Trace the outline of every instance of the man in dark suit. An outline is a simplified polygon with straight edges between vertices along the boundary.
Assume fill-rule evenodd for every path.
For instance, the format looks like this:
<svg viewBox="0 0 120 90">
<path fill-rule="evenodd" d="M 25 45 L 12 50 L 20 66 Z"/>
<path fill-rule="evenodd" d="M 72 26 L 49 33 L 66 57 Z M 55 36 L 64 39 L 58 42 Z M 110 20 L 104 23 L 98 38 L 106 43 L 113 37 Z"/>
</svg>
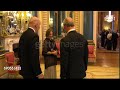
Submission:
<svg viewBox="0 0 120 90">
<path fill-rule="evenodd" d="M 72 18 L 69 17 L 65 19 L 63 23 L 64 27 L 64 31 L 65 30 L 67 31 L 67 35 L 63 38 L 61 39 L 60 48 L 60 54 L 61 52 L 60 58 L 61 56 L 60 65 L 61 66 L 60 75 L 61 79 L 68 79 L 75 78 L 77 79 L 84 78 L 86 75 L 87 66 L 88 62 L 88 43 L 86 39 L 85 40 L 84 36 L 76 32 Z"/>
<path fill-rule="evenodd" d="M 118 39 L 118 35 L 116 31 L 112 32 L 112 46 L 114 51 L 116 51 L 117 45 L 118 40 L 117 42 Z"/>
<path fill-rule="evenodd" d="M 37 33 L 40 28 L 40 22 L 38 18 L 36 17 L 32 17 L 29 22 L 29 26 L 28 29 L 24 32 L 20 38 L 19 45 L 19 51 L 18 56 L 19 54 L 20 64 L 21 68 L 20 73 L 23 77 L 25 79 L 34 79 L 43 78 L 43 75 L 40 67 L 39 56 L 39 37 Z"/>
</svg>

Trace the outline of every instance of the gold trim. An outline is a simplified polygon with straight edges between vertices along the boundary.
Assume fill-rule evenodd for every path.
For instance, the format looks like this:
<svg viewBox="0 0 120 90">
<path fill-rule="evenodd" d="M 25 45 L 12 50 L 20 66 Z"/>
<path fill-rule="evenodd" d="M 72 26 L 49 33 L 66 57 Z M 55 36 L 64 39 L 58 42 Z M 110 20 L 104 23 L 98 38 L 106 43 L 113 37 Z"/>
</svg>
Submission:
<svg viewBox="0 0 120 90">
<path fill-rule="evenodd" d="M 0 60 L 6 57 L 5 56 L 4 54 L 3 54 L 0 55 Z"/>
<path fill-rule="evenodd" d="M 82 34 L 83 36 L 84 32 L 83 34 L 84 26 L 84 11 L 80 11 L 80 16 L 79 21 L 80 19 L 80 25 L 79 23 L 80 27 L 80 34 Z"/>
<path fill-rule="evenodd" d="M 74 13 L 73 17 L 75 25 L 75 28 L 77 32 L 80 32 L 80 14 L 79 16 L 80 12 L 79 11 L 75 11 L 72 13 Z"/>
<path fill-rule="evenodd" d="M 43 36 L 42 34 L 43 38 L 42 36 L 42 42 L 44 40 L 46 36 L 45 36 L 47 28 L 48 30 L 49 24 L 49 11 L 42 11 L 42 17 L 41 15 L 42 19 L 42 27 L 43 33 L 42 31 Z"/>
<path fill-rule="evenodd" d="M 1 38 L 5 38 L 16 37 L 20 37 L 22 35 L 9 35 L 7 36 L 0 36 Z"/>
</svg>

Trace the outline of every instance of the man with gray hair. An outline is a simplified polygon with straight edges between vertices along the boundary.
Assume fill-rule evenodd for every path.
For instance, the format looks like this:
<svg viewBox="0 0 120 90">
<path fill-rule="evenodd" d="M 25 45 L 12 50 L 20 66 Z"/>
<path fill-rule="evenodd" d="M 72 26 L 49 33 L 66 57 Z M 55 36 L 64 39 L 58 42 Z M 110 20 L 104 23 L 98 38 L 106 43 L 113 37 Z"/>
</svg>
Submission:
<svg viewBox="0 0 120 90">
<path fill-rule="evenodd" d="M 65 79 L 78 78 L 84 78 L 86 75 L 87 66 L 88 62 L 88 43 L 86 39 L 85 40 L 84 36 L 76 32 L 74 24 L 73 19 L 69 17 L 68 17 L 64 19 L 63 23 L 64 29 L 67 33 L 67 35 L 63 38 L 61 39 L 60 46 L 60 54 L 61 52 L 60 59 L 61 57 L 60 62 L 61 69 L 60 71 L 60 75 L 61 79 Z"/>
<path fill-rule="evenodd" d="M 24 32 L 20 38 L 19 45 L 19 53 L 18 53 L 20 61 L 21 70 L 20 73 L 23 77 L 25 79 L 34 79 L 43 78 L 43 76 L 42 71 L 40 67 L 39 56 L 39 37 L 37 33 L 40 28 L 40 22 L 39 18 L 35 17 L 31 17 L 30 21 L 29 22 L 28 29 Z"/>
</svg>

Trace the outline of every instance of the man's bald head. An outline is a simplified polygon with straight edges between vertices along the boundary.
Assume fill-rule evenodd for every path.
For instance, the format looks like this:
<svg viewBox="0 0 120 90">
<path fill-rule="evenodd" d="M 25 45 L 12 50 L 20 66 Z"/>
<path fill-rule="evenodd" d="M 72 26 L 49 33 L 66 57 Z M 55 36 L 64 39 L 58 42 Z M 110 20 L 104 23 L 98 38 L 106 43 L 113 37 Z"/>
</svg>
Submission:
<svg viewBox="0 0 120 90">
<path fill-rule="evenodd" d="M 64 19 L 63 24 L 65 26 L 69 27 L 73 27 L 74 25 L 73 19 L 70 17 L 68 17 Z"/>
<path fill-rule="evenodd" d="M 64 31 L 67 32 L 71 29 L 74 29 L 75 28 L 74 25 L 73 19 L 70 17 L 68 17 L 64 19 L 63 24 Z"/>
<path fill-rule="evenodd" d="M 40 28 L 40 22 L 39 18 L 38 18 L 34 16 L 32 17 L 31 18 L 29 22 L 29 27 L 30 27 L 34 28 L 37 33 Z"/>
</svg>

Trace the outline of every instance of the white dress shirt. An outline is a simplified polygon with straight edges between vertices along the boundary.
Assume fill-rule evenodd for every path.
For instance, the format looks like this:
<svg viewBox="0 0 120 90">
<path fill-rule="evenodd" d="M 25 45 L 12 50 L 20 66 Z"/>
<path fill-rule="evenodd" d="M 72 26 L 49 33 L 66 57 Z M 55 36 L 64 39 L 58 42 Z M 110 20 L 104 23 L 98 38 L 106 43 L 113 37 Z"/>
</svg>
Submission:
<svg viewBox="0 0 120 90">
<path fill-rule="evenodd" d="M 75 31 L 75 29 L 70 29 L 67 33 L 67 34 L 72 31 Z"/>
<path fill-rule="evenodd" d="M 35 29 L 31 27 L 28 28 L 31 28 L 35 33 Z"/>
</svg>

